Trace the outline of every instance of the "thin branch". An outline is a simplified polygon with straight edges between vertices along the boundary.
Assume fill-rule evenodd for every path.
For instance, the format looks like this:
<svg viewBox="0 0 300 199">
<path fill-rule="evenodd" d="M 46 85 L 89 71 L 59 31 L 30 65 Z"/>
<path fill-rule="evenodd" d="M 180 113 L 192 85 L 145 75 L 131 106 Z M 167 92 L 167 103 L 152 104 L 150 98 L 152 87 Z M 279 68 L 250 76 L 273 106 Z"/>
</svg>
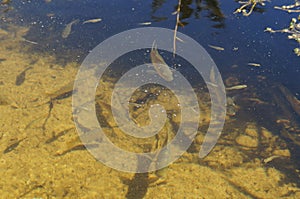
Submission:
<svg viewBox="0 0 300 199">
<path fill-rule="evenodd" d="M 176 24 L 174 30 L 173 45 L 173 57 L 175 57 L 176 51 L 176 42 L 177 36 L 178 24 L 180 23 L 180 19 L 179 19 L 181 4 L 181 0 L 178 0 L 178 5 L 176 13 Z"/>
<path fill-rule="evenodd" d="M 246 12 L 242 14 L 244 14 L 244 16 L 249 16 L 253 11 L 257 3 L 253 3 L 253 4 L 249 12 L 247 14 Z"/>
</svg>

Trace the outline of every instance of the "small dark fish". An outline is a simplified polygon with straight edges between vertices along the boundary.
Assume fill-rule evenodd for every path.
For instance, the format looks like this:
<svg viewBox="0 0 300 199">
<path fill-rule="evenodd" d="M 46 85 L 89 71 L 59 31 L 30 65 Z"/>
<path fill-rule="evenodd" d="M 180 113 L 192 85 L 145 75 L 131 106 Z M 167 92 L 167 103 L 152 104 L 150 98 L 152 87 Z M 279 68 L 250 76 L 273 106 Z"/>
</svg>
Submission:
<svg viewBox="0 0 300 199">
<path fill-rule="evenodd" d="M 9 153 L 10 152 L 16 148 L 20 143 L 21 142 L 25 139 L 27 138 L 24 138 L 8 146 L 3 152 L 3 154 Z"/>
<path fill-rule="evenodd" d="M 239 85 L 238 85 L 230 87 L 224 88 L 228 91 L 234 90 L 238 90 L 242 89 L 247 88 L 247 85 L 243 84 Z"/>
<path fill-rule="evenodd" d="M 235 116 L 237 111 L 238 111 L 238 108 L 234 101 L 234 98 L 232 97 L 227 97 L 227 107 L 226 105 L 227 109 L 226 114 L 230 116 Z"/>
<path fill-rule="evenodd" d="M 225 49 L 223 47 L 212 45 L 207 45 L 211 48 L 219 51 L 224 51 Z"/>
<path fill-rule="evenodd" d="M 157 49 L 157 47 L 155 47 L 155 42 L 153 42 L 152 48 L 150 52 L 150 58 L 152 63 L 154 67 L 154 68 L 158 74 L 160 76 L 164 79 L 169 82 L 173 80 L 173 74 L 170 68 L 166 63 L 163 58 L 159 53 Z"/>
<path fill-rule="evenodd" d="M 34 67 L 29 67 L 27 68 L 20 73 L 16 78 L 15 84 L 18 86 L 19 86 L 24 83 L 26 74 L 26 70 L 27 71 L 33 68 Z"/>
<path fill-rule="evenodd" d="M 79 21 L 79 19 L 75 19 L 77 20 L 74 20 L 67 24 L 64 29 L 61 35 L 62 37 L 62 38 L 66 39 L 71 33 L 72 27 L 73 25 L 78 23 Z"/>
<path fill-rule="evenodd" d="M 49 144 L 55 141 L 60 137 L 64 135 L 68 132 L 74 128 L 70 128 L 65 130 L 64 130 L 60 132 L 56 135 L 54 135 L 50 138 L 48 140 L 47 139 L 45 143 L 48 144 Z"/>
<path fill-rule="evenodd" d="M 82 24 L 91 23 L 96 23 L 102 21 L 102 19 L 100 18 L 94 18 L 96 19 L 92 19 L 84 21 Z"/>
<path fill-rule="evenodd" d="M 68 91 L 57 96 L 51 99 L 54 100 L 59 100 L 64 99 L 69 97 L 73 94 L 73 90 L 69 91 Z M 75 91 L 76 93 L 76 90 Z"/>
<path fill-rule="evenodd" d="M 49 103 L 49 109 L 48 114 L 42 126 L 43 132 L 43 134 L 45 134 L 46 124 L 51 115 L 52 110 L 54 105 L 53 106 L 53 101 L 51 100 L 47 103 Z"/>
<path fill-rule="evenodd" d="M 62 87 L 58 90 L 53 93 L 47 95 L 52 99 L 50 100 L 59 100 L 64 99 L 70 97 L 73 93 L 74 92 L 75 94 L 76 90 L 73 90 L 73 88 L 74 82 L 71 82 L 66 85 Z"/>
<path fill-rule="evenodd" d="M 86 150 L 86 148 L 90 148 L 90 149 L 99 147 L 99 145 L 97 144 L 91 144 L 83 145 L 85 144 L 80 144 L 78 145 L 77 145 L 71 148 L 66 150 L 61 153 L 56 154 L 56 156 L 62 156 L 70 152 L 75 151 L 82 150 Z"/>
<path fill-rule="evenodd" d="M 85 133 L 88 132 L 90 132 L 92 130 L 84 126 L 78 122 L 78 119 L 74 118 L 74 120 L 78 126 L 81 131 Z"/>
<path fill-rule="evenodd" d="M 0 58 L 0 62 L 6 61 L 6 59 L 4 58 Z"/>
<path fill-rule="evenodd" d="M 280 90 L 283 94 L 287 100 L 290 104 L 294 111 L 300 116 L 300 100 L 299 100 L 285 87 L 283 85 L 279 85 L 279 88 Z"/>
</svg>

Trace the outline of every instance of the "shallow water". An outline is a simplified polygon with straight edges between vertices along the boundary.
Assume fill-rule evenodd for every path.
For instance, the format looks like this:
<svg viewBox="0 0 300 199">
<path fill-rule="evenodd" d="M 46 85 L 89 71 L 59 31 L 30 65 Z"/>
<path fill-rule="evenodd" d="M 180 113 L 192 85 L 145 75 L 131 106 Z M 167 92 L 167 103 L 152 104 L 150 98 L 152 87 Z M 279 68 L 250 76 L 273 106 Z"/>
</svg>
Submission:
<svg viewBox="0 0 300 199">
<path fill-rule="evenodd" d="M 176 8 L 178 1 L 97 1 L 93 0 L 79 1 L 13 1 L 0 5 L 0 109 L 1 114 L 0 121 L 0 195 L 6 198 L 221 198 L 299 198 L 299 184 L 300 117 L 297 112 L 300 108 L 299 95 L 300 91 L 299 80 L 298 57 L 293 53 L 293 49 L 298 46 L 296 42 L 288 39 L 286 34 L 264 32 L 265 28 L 281 29 L 288 26 L 292 17 L 298 17 L 273 8 L 276 5 L 282 5 L 281 1 L 267 2 L 265 6 L 259 6 L 249 17 L 232 13 L 241 5 L 234 1 L 182 1 L 180 18 L 182 25 L 178 27 L 178 31 L 189 36 L 202 45 L 216 63 L 226 87 L 246 84 L 247 88 L 235 90 L 227 90 L 227 112 L 225 124 L 218 142 L 208 156 L 200 159 L 198 155 L 211 119 L 211 99 L 203 79 L 188 61 L 179 56 L 173 57 L 172 52 L 159 49 L 160 54 L 173 71 L 178 71 L 189 81 L 197 96 L 201 115 L 195 120 L 198 126 L 196 135 L 191 145 L 181 157 L 166 168 L 155 172 L 143 173 L 130 173 L 111 168 L 96 159 L 95 152 L 103 141 L 103 137 L 91 136 L 92 140 L 84 139 L 82 135 L 93 132 L 94 123 L 90 119 L 88 102 L 79 109 L 72 109 L 72 91 L 75 78 L 81 64 L 94 47 L 110 37 L 125 30 L 143 27 L 158 27 L 174 29 L 177 15 L 172 15 Z M 118 79 L 139 64 L 150 63 L 150 46 L 145 49 L 136 50 L 121 56 L 113 62 L 105 72 L 97 87 L 94 107 L 96 112 L 95 116 L 111 142 L 120 148 L 134 153 L 148 153 L 157 151 L 168 143 L 174 138 L 182 120 L 178 98 L 173 95 L 177 92 L 158 85 L 146 85 L 135 91 L 129 101 L 129 118 L 139 126 L 150 125 L 148 109 L 155 104 L 164 105 L 167 118 L 158 135 L 143 139 L 126 135 L 113 116 L 111 112 L 124 113 L 120 110 L 126 105 L 116 101 L 112 104 L 112 94 Z M 97 60 L 98 70 L 94 73 L 92 69 L 85 70 L 88 81 L 93 81 L 107 60 Z M 167 154 L 161 153 L 155 156 L 146 156 L 145 161 L 153 160 L 158 168 L 160 161 L 169 160 Z M 190 112 L 197 112 L 189 94 L 181 93 Z M 70 33 L 62 38 L 62 33 L 68 24 L 78 18 L 80 22 L 72 25 Z M 141 77 L 151 75 L 159 78 L 159 75 L 150 65 Z M 122 159 L 109 150 L 105 155 L 106 160 L 114 156 L 114 161 Z M 124 93 L 132 89 L 132 85 L 128 81 L 122 88 Z M 186 123 L 187 127 L 196 125 L 192 115 Z M 144 164 L 140 159 L 134 159 L 138 171 Z M 100 22 L 82 24 L 85 20 L 101 18 Z M 106 51 L 114 52 L 113 46 Z M 208 45 L 220 47 L 215 50 Z M 248 63 L 260 64 L 255 67 Z M 102 151 L 108 150 L 103 146 Z"/>
</svg>

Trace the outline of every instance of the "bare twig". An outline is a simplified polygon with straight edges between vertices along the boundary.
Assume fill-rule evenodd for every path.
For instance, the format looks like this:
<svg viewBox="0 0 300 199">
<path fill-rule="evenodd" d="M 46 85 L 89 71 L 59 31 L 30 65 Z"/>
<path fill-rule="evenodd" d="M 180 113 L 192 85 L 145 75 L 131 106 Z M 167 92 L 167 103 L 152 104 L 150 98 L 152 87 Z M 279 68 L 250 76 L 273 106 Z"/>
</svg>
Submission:
<svg viewBox="0 0 300 199">
<path fill-rule="evenodd" d="M 178 24 L 180 23 L 180 19 L 179 19 L 181 4 L 181 0 L 178 0 L 178 6 L 176 12 L 176 24 L 174 30 L 173 45 L 173 57 L 175 57 L 176 51 L 176 42 L 177 36 Z"/>
</svg>

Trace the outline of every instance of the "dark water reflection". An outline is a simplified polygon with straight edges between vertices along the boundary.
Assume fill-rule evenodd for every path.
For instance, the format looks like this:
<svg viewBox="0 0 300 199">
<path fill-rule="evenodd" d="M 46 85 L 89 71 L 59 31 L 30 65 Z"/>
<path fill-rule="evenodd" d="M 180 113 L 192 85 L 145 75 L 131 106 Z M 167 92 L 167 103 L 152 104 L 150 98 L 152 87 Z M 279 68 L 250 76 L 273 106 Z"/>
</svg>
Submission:
<svg viewBox="0 0 300 199">
<path fill-rule="evenodd" d="M 206 11 L 208 12 L 206 17 L 212 19 L 210 20 L 214 21 L 218 23 L 212 26 L 218 28 L 223 28 L 225 24 L 223 22 L 224 16 L 220 8 L 219 3 L 219 2 L 214 0 L 210 1 L 206 1 L 202 2 L 201 0 L 191 1 L 193 0 L 189 0 L 187 1 L 183 1 L 181 2 L 180 11 L 180 18 L 179 16 L 180 22 L 179 26 L 180 25 L 183 27 L 189 24 L 188 19 L 198 19 L 202 17 L 201 13 L 202 11 Z M 168 18 L 167 16 L 163 16 L 159 17 L 155 15 L 158 13 L 160 14 L 160 10 L 164 10 L 166 1 L 160 0 L 155 0 L 152 4 L 152 19 L 157 22 L 164 20 L 167 20 Z M 174 6 L 174 10 L 173 12 L 177 10 L 178 4 Z M 166 6 L 170 7 L 169 3 Z"/>
<path fill-rule="evenodd" d="M 290 15 L 284 12 L 272 9 L 274 5 L 281 5 L 281 1 L 273 1 L 264 7 L 258 7 L 250 17 L 244 17 L 240 14 L 232 14 L 240 5 L 233 1 L 182 1 L 180 13 L 180 26 L 178 30 L 192 37 L 207 49 L 221 70 L 231 72 L 230 65 L 243 65 L 241 70 L 250 74 L 263 74 L 284 82 L 296 93 L 300 92 L 295 80 L 299 74 L 297 67 L 297 57 L 293 55 L 292 50 L 297 46 L 296 42 L 287 40 L 286 35 L 280 34 L 273 35 L 264 32 L 265 27 L 280 28 L 286 27 L 290 20 Z M 2 21 L 21 25 L 30 26 L 30 30 L 26 38 L 40 44 L 34 47 L 39 50 L 50 52 L 55 54 L 62 60 L 74 59 L 80 62 L 91 49 L 110 36 L 128 29 L 141 27 L 138 23 L 151 22 L 151 26 L 155 26 L 174 29 L 176 21 L 176 16 L 171 14 L 177 10 L 178 1 L 148 1 L 144 2 L 136 1 L 96 1 L 92 0 L 80 1 L 54 1 L 12 1 L 2 6 Z M 96 24 L 74 25 L 71 35 L 66 39 L 61 38 L 61 33 L 66 24 L 75 19 L 86 20 L 91 18 L 102 18 L 102 22 Z M 249 62 L 259 62 L 263 67 L 258 70 L 245 66 Z M 225 52 L 219 52 L 207 47 L 208 44 L 225 47 Z M 3 9 L 13 6 L 15 9 L 3 14 Z"/>
</svg>

